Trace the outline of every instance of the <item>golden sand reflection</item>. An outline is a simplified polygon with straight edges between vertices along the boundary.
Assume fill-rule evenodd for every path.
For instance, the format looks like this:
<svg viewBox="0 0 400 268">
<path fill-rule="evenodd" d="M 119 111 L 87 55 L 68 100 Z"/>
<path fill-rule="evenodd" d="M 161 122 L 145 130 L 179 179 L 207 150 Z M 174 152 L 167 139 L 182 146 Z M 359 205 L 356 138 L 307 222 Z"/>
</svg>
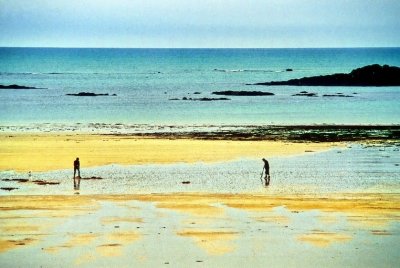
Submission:
<svg viewBox="0 0 400 268">
<path fill-rule="evenodd" d="M 101 220 L 102 223 L 105 224 L 120 223 L 124 222 L 129 223 L 143 223 L 143 219 L 142 218 L 134 217 L 103 217 Z"/>
<path fill-rule="evenodd" d="M 333 214 L 324 213 L 323 215 L 320 215 L 316 217 L 320 222 L 326 225 L 329 225 L 337 223 L 339 217 L 332 212 Z"/>
<path fill-rule="evenodd" d="M 200 217 L 191 217 L 183 220 L 182 223 L 183 226 L 211 226 L 216 223 L 216 219 L 211 217 L 204 217 L 198 216 Z M 223 219 L 225 218 L 220 218 Z"/>
<path fill-rule="evenodd" d="M 224 206 L 231 208 L 238 209 L 250 212 L 273 212 L 275 208 L 282 207 L 293 212 L 297 212 L 317 210 L 323 213 L 319 218 L 320 220 L 333 223 L 339 212 L 344 216 L 348 217 L 348 221 L 361 226 L 365 224 L 365 228 L 373 227 L 379 225 L 383 226 L 392 222 L 400 221 L 400 195 L 396 194 L 375 194 L 363 193 L 327 194 L 323 197 L 319 196 L 305 195 L 287 195 L 281 196 L 273 195 L 251 194 L 229 194 L 199 193 L 178 193 L 174 194 L 123 195 L 112 197 L 104 197 L 108 200 L 112 201 L 112 199 L 129 201 L 134 200 L 145 202 L 154 202 L 158 208 L 168 208 L 187 213 L 200 217 L 208 215 L 221 218 L 225 217 L 225 211 Z M 99 199 L 104 199 L 100 195 Z M 220 207 L 215 205 L 220 203 Z M 334 212 L 334 216 L 330 215 Z"/>
<path fill-rule="evenodd" d="M 11 250 L 31 245 L 35 242 L 40 242 L 48 235 L 52 233 L 52 229 L 59 224 L 66 218 L 91 213 L 100 207 L 89 197 L 78 198 L 67 196 L 5 196 L 0 198 L 1 202 L 0 213 L 0 231 L 2 235 L 0 239 L 0 252 Z M 57 247 L 51 247 L 46 250 L 48 252 L 56 252 L 60 249 Z"/>
<path fill-rule="evenodd" d="M 271 205 L 261 202 L 257 201 L 245 202 L 241 203 L 240 201 L 234 202 L 229 201 L 225 201 L 224 204 L 229 207 L 233 208 L 246 210 L 253 211 L 273 211 L 271 210 L 277 206 L 271 204 Z"/>
<path fill-rule="evenodd" d="M 45 226 L 37 224 L 29 223 L 25 221 L 18 220 L 14 220 L 12 221 L 8 221 L 6 222 L 0 221 L 1 225 L 0 228 L 0 232 L 3 234 L 27 234 L 25 233 L 33 234 L 37 234 L 42 232 L 45 228 Z"/>
<path fill-rule="evenodd" d="M 102 244 L 97 246 L 96 248 L 96 252 L 100 255 L 104 257 L 115 257 L 122 256 L 123 254 L 123 248 L 127 245 L 135 242 L 141 238 L 141 236 L 139 233 L 130 231 L 121 231 L 119 232 L 114 232 L 106 234 L 105 235 L 105 242 Z"/>
<path fill-rule="evenodd" d="M 20 196 L 1 196 L 1 206 L 0 211 L 15 211 L 19 210 L 42 211 L 47 211 L 44 213 L 55 213 L 59 212 L 61 213 L 66 211 L 77 212 L 93 211 L 99 208 L 99 204 L 90 196 L 84 196 L 56 195 L 42 195 L 38 196 L 30 195 L 22 195 Z"/>
<path fill-rule="evenodd" d="M 356 228 L 370 229 L 381 228 L 388 228 L 391 223 L 396 221 L 400 223 L 400 213 L 392 213 L 388 214 L 384 213 L 380 214 L 371 214 L 373 213 L 365 214 L 361 214 L 349 213 L 347 217 L 348 222 L 353 226 Z"/>
<path fill-rule="evenodd" d="M 114 241 L 123 244 L 127 244 L 132 243 L 138 240 L 141 236 L 139 233 L 130 231 L 122 231 L 120 232 L 114 232 L 107 235 L 107 239 L 111 241 Z"/>
<path fill-rule="evenodd" d="M 65 234 L 52 227 L 64 223 L 66 218 L 84 214 L 97 226 L 119 222 L 127 222 L 132 224 L 121 225 L 119 229 L 110 228 L 102 233 L 103 229 L 98 229 L 95 234 L 82 233 L 67 237 L 68 241 L 52 247 L 46 245 L 45 252 L 55 253 L 62 249 L 69 249 L 75 245 L 93 247 L 95 256 L 120 256 L 124 247 L 141 239 L 141 234 L 124 228 L 138 223 L 146 227 L 150 219 L 163 220 L 167 228 L 174 231 L 164 235 L 169 235 L 190 238 L 203 250 L 212 255 L 225 254 L 235 250 L 235 242 L 242 236 L 251 235 L 253 223 L 271 222 L 281 225 L 288 225 L 295 230 L 304 230 L 302 224 L 295 220 L 298 214 L 293 212 L 319 211 L 319 213 L 310 213 L 314 223 L 318 223 L 318 227 L 307 225 L 313 228 L 320 228 L 325 224 L 331 224 L 329 230 L 321 230 L 300 235 L 296 238 L 303 242 L 323 247 L 338 242 L 345 242 L 352 239 L 349 235 L 334 232 L 337 224 L 351 232 L 360 232 L 372 236 L 388 236 L 394 233 L 395 223 L 400 222 L 400 196 L 396 194 L 333 194 L 325 197 L 303 195 L 283 196 L 252 194 L 240 194 L 176 193 L 172 194 L 110 195 L 74 196 L 0 196 L 0 230 L 2 234 L 0 238 L 0 252 L 27 247 L 36 243 L 42 243 L 45 237 L 49 237 L 50 242 L 65 239 Z M 139 201 L 138 205 L 146 218 L 128 217 L 125 209 L 115 210 L 115 214 L 111 214 L 107 210 L 107 217 L 99 218 L 92 215 L 106 201 L 115 205 Z M 82 256 L 82 262 L 92 257 Z M 172 211 L 187 214 L 180 216 Z M 172 227 L 169 223 L 174 223 Z"/>
<path fill-rule="evenodd" d="M 52 223 L 47 220 L 43 221 L 36 219 L 32 220 L 32 219 L 26 217 L 22 218 L 14 218 L 4 217 L 0 216 L 0 252 L 4 252 L 10 250 L 17 249 L 22 247 L 29 246 L 44 239 L 48 235 L 49 231 L 54 225 L 56 223 Z"/>
<path fill-rule="evenodd" d="M 21 238 L 5 239 L 1 238 L 0 241 L 0 253 L 5 252 L 9 250 L 16 249 L 20 247 L 25 246 L 31 245 L 34 243 L 38 242 L 38 238 L 34 236 L 32 237 Z"/>
<path fill-rule="evenodd" d="M 184 237 L 188 237 L 194 240 L 197 245 L 211 255 L 222 255 L 231 252 L 235 250 L 235 245 L 233 241 L 239 237 L 239 233 L 234 231 L 222 231 L 217 229 L 215 230 L 208 230 L 198 229 L 200 230 L 192 229 L 188 229 L 176 233 L 180 236 Z"/>
<path fill-rule="evenodd" d="M 334 243 L 341 243 L 349 241 L 352 237 L 350 235 L 337 233 L 329 232 L 318 231 L 314 231 L 314 232 L 297 236 L 297 240 L 308 243 L 314 246 L 321 247 L 327 247 Z"/>
<path fill-rule="evenodd" d="M 225 211 L 223 207 L 218 206 L 220 200 L 212 194 L 180 193 L 176 193 L 172 194 L 165 194 L 135 195 L 130 197 L 135 200 L 145 202 L 153 202 L 157 208 L 166 209 L 188 214 L 198 217 L 204 217 L 221 218 L 225 216 Z M 129 195 L 122 195 L 118 197 L 118 200 L 124 200 L 124 198 L 129 198 Z"/>
<path fill-rule="evenodd" d="M 267 222 L 281 224 L 289 224 L 290 221 L 288 217 L 287 216 L 279 215 L 266 215 L 262 216 L 258 216 L 254 217 L 255 220 L 261 222 Z"/>
<path fill-rule="evenodd" d="M 333 194 L 328 197 L 314 197 L 305 195 L 289 196 L 282 197 L 278 196 L 267 196 L 255 195 L 251 196 L 245 195 L 241 198 L 241 194 L 233 198 L 221 198 L 221 203 L 229 207 L 252 212 L 256 211 L 263 212 L 261 211 L 269 212 L 276 207 L 283 207 L 292 212 L 298 212 L 316 210 L 325 213 L 324 216 L 320 216 L 320 219 L 331 222 L 335 221 L 336 213 L 341 213 L 347 217 L 348 221 L 358 226 L 372 227 L 377 226 L 383 226 L 400 220 L 400 195 L 384 194 Z M 327 213 L 335 213 L 335 216 L 327 216 Z"/>
<path fill-rule="evenodd" d="M 92 243 L 98 236 L 97 234 L 90 234 L 85 233 L 81 234 L 76 234 L 70 235 L 70 240 L 65 243 L 59 246 L 55 246 L 46 248 L 44 248 L 45 251 L 51 253 L 58 253 L 60 249 L 65 249 L 82 246 L 88 245 Z"/>
<path fill-rule="evenodd" d="M 224 213 L 224 209 L 210 205 L 204 204 L 183 204 L 163 203 L 159 203 L 156 207 L 161 208 L 168 209 L 180 212 L 202 217 L 223 217 Z"/>
<path fill-rule="evenodd" d="M 76 265 L 80 265 L 96 260 L 96 255 L 91 252 L 89 253 L 85 253 L 76 259 L 75 262 Z"/>
<path fill-rule="evenodd" d="M 107 257 L 115 257 L 122 256 L 122 245 L 120 244 L 114 243 L 112 244 L 104 244 L 97 246 L 96 251 L 97 252 L 102 256 Z"/>
</svg>

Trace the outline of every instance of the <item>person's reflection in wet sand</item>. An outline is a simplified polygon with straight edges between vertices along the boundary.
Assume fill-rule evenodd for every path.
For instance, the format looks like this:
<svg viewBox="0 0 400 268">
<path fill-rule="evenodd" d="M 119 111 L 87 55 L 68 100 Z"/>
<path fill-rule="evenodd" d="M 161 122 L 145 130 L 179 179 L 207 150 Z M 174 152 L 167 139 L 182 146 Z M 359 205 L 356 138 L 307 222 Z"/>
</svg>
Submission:
<svg viewBox="0 0 400 268">
<path fill-rule="evenodd" d="M 74 190 L 80 190 L 80 183 L 81 177 L 79 176 L 75 176 L 74 179 Z"/>
<path fill-rule="evenodd" d="M 74 162 L 73 161 L 74 171 L 74 178 L 73 176 L 74 184 L 74 190 L 79 190 L 80 188 L 80 179 L 81 181 L 80 172 L 80 162 L 78 156 Z M 76 176 L 76 173 L 78 173 L 78 176 Z"/>
</svg>

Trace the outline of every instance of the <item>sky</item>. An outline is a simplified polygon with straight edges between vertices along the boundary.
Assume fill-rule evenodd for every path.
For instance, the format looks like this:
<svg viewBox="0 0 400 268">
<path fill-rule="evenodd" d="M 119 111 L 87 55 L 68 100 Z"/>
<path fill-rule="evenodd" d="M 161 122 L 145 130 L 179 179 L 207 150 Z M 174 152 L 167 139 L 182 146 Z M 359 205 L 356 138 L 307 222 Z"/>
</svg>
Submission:
<svg viewBox="0 0 400 268">
<path fill-rule="evenodd" d="M 0 46 L 17 47 L 96 47 L 171 48 L 267 48 L 288 47 L 292 48 L 311 47 L 400 47 L 400 0 L 141 0 L 0 0 Z"/>
</svg>

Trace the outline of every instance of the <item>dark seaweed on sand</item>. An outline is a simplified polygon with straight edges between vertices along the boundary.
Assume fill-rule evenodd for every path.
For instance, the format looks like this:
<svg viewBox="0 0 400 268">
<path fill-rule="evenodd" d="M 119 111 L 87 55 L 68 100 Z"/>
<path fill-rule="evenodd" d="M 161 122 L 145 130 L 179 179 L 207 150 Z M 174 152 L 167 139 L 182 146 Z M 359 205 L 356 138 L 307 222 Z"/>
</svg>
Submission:
<svg viewBox="0 0 400 268">
<path fill-rule="evenodd" d="M 400 140 L 400 125 L 378 125 L 374 126 L 344 125 L 297 125 L 293 126 L 250 126 L 232 130 L 184 132 L 163 132 L 148 134 L 150 133 L 135 133 L 136 136 L 177 139 L 178 138 L 184 138 L 208 140 L 267 140 L 282 141 L 305 142 L 330 142 L 353 141 L 366 141 L 371 140 L 394 141 Z M 117 136 L 128 136 L 131 134 L 113 134 Z"/>
</svg>

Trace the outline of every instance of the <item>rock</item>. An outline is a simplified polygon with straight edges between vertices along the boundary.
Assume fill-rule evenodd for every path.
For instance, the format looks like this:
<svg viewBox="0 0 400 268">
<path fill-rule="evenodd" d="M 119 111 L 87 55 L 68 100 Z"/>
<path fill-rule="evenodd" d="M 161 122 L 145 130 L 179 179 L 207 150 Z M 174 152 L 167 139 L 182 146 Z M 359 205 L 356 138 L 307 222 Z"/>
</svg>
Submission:
<svg viewBox="0 0 400 268">
<path fill-rule="evenodd" d="M 216 101 L 227 100 L 231 100 L 228 98 L 211 98 L 203 97 L 205 98 L 192 99 L 195 101 Z"/>
<path fill-rule="evenodd" d="M 107 93 L 103 94 L 99 94 L 90 92 L 79 92 L 81 93 L 72 94 L 74 93 L 65 94 L 68 96 L 92 96 L 90 97 L 97 96 L 109 96 L 109 94 Z M 116 96 L 114 93 L 113 96 Z"/>
<path fill-rule="evenodd" d="M 25 86 L 21 86 L 19 85 L 13 84 L 11 85 L 0 85 L 0 89 L 42 89 L 40 88 Z"/>
<path fill-rule="evenodd" d="M 228 98 L 210 98 L 206 97 L 200 98 L 190 98 L 184 97 L 180 100 L 186 101 L 216 101 L 227 100 L 231 100 Z M 177 98 L 172 98 L 168 100 L 174 101 L 179 100 L 181 99 Z"/>
<path fill-rule="evenodd" d="M 57 185 L 61 183 L 59 182 L 53 182 L 41 180 L 36 180 L 32 181 L 32 182 L 38 185 Z"/>
<path fill-rule="evenodd" d="M 350 95 L 345 95 L 342 93 L 338 93 L 334 94 L 324 94 L 323 97 L 355 97 Z"/>
<path fill-rule="evenodd" d="M 302 92 L 295 94 L 291 95 L 294 96 L 299 96 L 314 97 L 318 97 L 317 94 L 317 93 L 308 92 L 306 91 L 302 91 Z"/>
<path fill-rule="evenodd" d="M 2 179 L 2 181 L 15 181 L 21 183 L 25 183 L 29 181 L 28 179 Z"/>
<path fill-rule="evenodd" d="M 101 180 L 104 178 L 100 177 L 92 176 L 93 177 L 89 177 L 81 178 L 81 180 Z"/>
<path fill-rule="evenodd" d="M 400 86 L 400 68 L 393 66 L 375 64 L 352 70 L 349 74 L 339 73 L 329 75 L 308 77 L 304 77 L 299 79 L 293 79 L 285 81 L 276 81 L 253 84 L 256 85 L 277 86 L 278 85 L 303 86 Z"/>
<path fill-rule="evenodd" d="M 13 187 L 2 187 L 0 188 L 1 190 L 10 191 L 15 190 L 19 188 Z"/>
<path fill-rule="evenodd" d="M 217 92 L 212 92 L 212 94 L 216 95 L 235 96 L 271 96 L 276 94 L 270 92 L 254 91 L 215 91 Z"/>
</svg>

